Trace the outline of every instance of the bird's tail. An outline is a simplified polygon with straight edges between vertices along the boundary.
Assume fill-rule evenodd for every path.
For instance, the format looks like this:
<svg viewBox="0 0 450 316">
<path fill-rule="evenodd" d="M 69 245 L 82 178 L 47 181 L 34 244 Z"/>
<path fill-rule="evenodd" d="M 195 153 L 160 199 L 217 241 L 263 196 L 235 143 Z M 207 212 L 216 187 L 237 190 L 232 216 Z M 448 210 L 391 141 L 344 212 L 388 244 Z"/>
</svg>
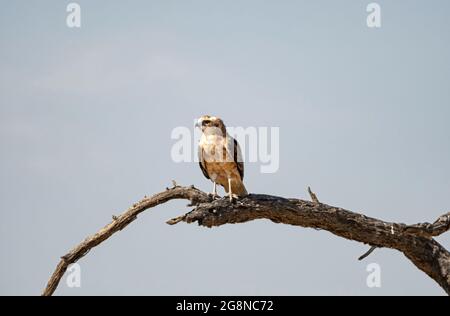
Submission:
<svg viewBox="0 0 450 316">
<path fill-rule="evenodd" d="M 232 194 L 236 194 L 237 196 L 242 197 L 248 195 L 248 193 L 242 181 L 238 180 L 236 181 L 231 181 L 231 188 Z M 226 191 L 229 192 L 229 190 Z"/>
</svg>

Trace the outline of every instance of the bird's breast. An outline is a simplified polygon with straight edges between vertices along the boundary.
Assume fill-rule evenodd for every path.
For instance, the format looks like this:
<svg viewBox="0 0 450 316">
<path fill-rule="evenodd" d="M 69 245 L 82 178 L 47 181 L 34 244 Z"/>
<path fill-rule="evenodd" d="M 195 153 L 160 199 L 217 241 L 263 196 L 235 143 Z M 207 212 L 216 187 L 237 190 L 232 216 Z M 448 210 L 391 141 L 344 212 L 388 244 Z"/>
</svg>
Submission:
<svg viewBox="0 0 450 316">
<path fill-rule="evenodd" d="M 233 157 L 229 153 L 227 143 L 227 139 L 223 137 L 215 136 L 203 136 L 199 144 L 199 148 L 202 152 L 203 159 L 207 162 L 215 162 L 219 163 L 226 162 L 233 162 Z"/>
</svg>

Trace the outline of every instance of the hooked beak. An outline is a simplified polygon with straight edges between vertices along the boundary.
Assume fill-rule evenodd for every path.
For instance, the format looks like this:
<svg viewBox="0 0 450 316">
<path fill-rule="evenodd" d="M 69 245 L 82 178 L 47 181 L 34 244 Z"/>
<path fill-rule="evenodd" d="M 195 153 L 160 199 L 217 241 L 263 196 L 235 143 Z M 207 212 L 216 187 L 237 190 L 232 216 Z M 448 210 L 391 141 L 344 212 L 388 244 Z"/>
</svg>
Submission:
<svg viewBox="0 0 450 316">
<path fill-rule="evenodd" d="M 202 124 L 202 119 L 200 119 L 202 118 L 198 119 L 196 123 L 195 122 L 195 127 L 201 128 Z"/>
</svg>

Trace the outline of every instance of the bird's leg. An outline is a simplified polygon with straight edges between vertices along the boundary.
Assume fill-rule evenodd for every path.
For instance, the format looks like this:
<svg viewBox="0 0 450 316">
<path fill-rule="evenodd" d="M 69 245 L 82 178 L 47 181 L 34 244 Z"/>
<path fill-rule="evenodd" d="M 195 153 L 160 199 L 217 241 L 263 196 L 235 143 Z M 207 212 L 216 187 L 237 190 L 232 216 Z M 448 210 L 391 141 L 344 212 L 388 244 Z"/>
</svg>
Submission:
<svg viewBox="0 0 450 316">
<path fill-rule="evenodd" d="M 229 192 L 228 190 L 230 202 L 233 202 L 233 198 L 231 186 L 231 178 L 228 178 L 228 182 L 229 188 L 228 186 Z"/>
<path fill-rule="evenodd" d="M 215 181 L 213 181 L 213 192 L 211 194 L 213 198 L 214 198 L 218 197 L 217 190 L 217 185 Z"/>
</svg>

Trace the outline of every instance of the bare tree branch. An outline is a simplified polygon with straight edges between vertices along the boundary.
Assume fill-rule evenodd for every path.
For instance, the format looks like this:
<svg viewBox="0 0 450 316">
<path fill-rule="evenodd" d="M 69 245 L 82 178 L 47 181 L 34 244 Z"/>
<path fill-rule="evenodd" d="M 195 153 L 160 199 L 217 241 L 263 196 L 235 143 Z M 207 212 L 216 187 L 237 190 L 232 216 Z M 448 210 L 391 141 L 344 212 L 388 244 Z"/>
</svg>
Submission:
<svg viewBox="0 0 450 316">
<path fill-rule="evenodd" d="M 90 250 L 135 220 L 139 214 L 145 210 L 174 199 L 185 199 L 190 201 L 195 208 L 188 213 L 170 220 L 166 223 L 173 225 L 183 221 L 189 223 L 197 222 L 201 226 L 211 227 L 235 223 L 242 223 L 257 219 L 267 219 L 273 222 L 317 229 L 326 230 L 338 236 L 351 240 L 362 242 L 376 248 L 386 247 L 398 250 L 411 260 L 413 264 L 432 278 L 450 295 L 450 253 L 442 246 L 432 238 L 450 230 L 450 213 L 443 215 L 432 224 L 427 223 L 412 225 L 386 222 L 340 208 L 327 205 L 319 202 L 316 196 L 313 202 L 297 199 L 288 199 L 269 195 L 255 194 L 230 202 L 228 198 L 214 199 L 208 194 L 193 187 L 180 187 L 174 181 L 174 187 L 151 197 L 146 198 L 135 204 L 125 212 L 95 234 L 86 239 L 61 258 L 42 295 L 52 295 L 56 289 L 68 266 L 83 257 Z M 315 196 L 309 189 L 311 197 Z"/>
<path fill-rule="evenodd" d="M 373 246 L 369 249 L 369 250 L 358 258 L 359 262 L 360 261 L 364 259 L 370 255 L 377 247 Z"/>
<path fill-rule="evenodd" d="M 320 203 L 318 199 L 316 194 L 312 191 L 310 187 L 308 185 L 308 192 L 313 202 L 318 203 Z"/>
<path fill-rule="evenodd" d="M 405 231 L 413 234 L 429 238 L 441 235 L 442 234 L 450 229 L 450 212 L 443 215 L 438 218 L 433 224 L 427 223 L 422 223 L 414 225 L 406 226 Z"/>
<path fill-rule="evenodd" d="M 201 202 L 208 202 L 212 198 L 205 193 L 193 187 L 180 187 L 173 181 L 175 187 L 166 190 L 151 197 L 146 197 L 142 200 L 131 207 L 120 216 L 113 216 L 113 221 L 104 227 L 97 233 L 87 238 L 68 253 L 62 257 L 42 294 L 44 296 L 49 296 L 53 294 L 69 265 L 75 263 L 95 247 L 115 233 L 121 230 L 137 218 L 138 215 L 145 210 L 174 199 L 181 199 L 190 200 L 191 204 L 195 205 Z"/>
</svg>

